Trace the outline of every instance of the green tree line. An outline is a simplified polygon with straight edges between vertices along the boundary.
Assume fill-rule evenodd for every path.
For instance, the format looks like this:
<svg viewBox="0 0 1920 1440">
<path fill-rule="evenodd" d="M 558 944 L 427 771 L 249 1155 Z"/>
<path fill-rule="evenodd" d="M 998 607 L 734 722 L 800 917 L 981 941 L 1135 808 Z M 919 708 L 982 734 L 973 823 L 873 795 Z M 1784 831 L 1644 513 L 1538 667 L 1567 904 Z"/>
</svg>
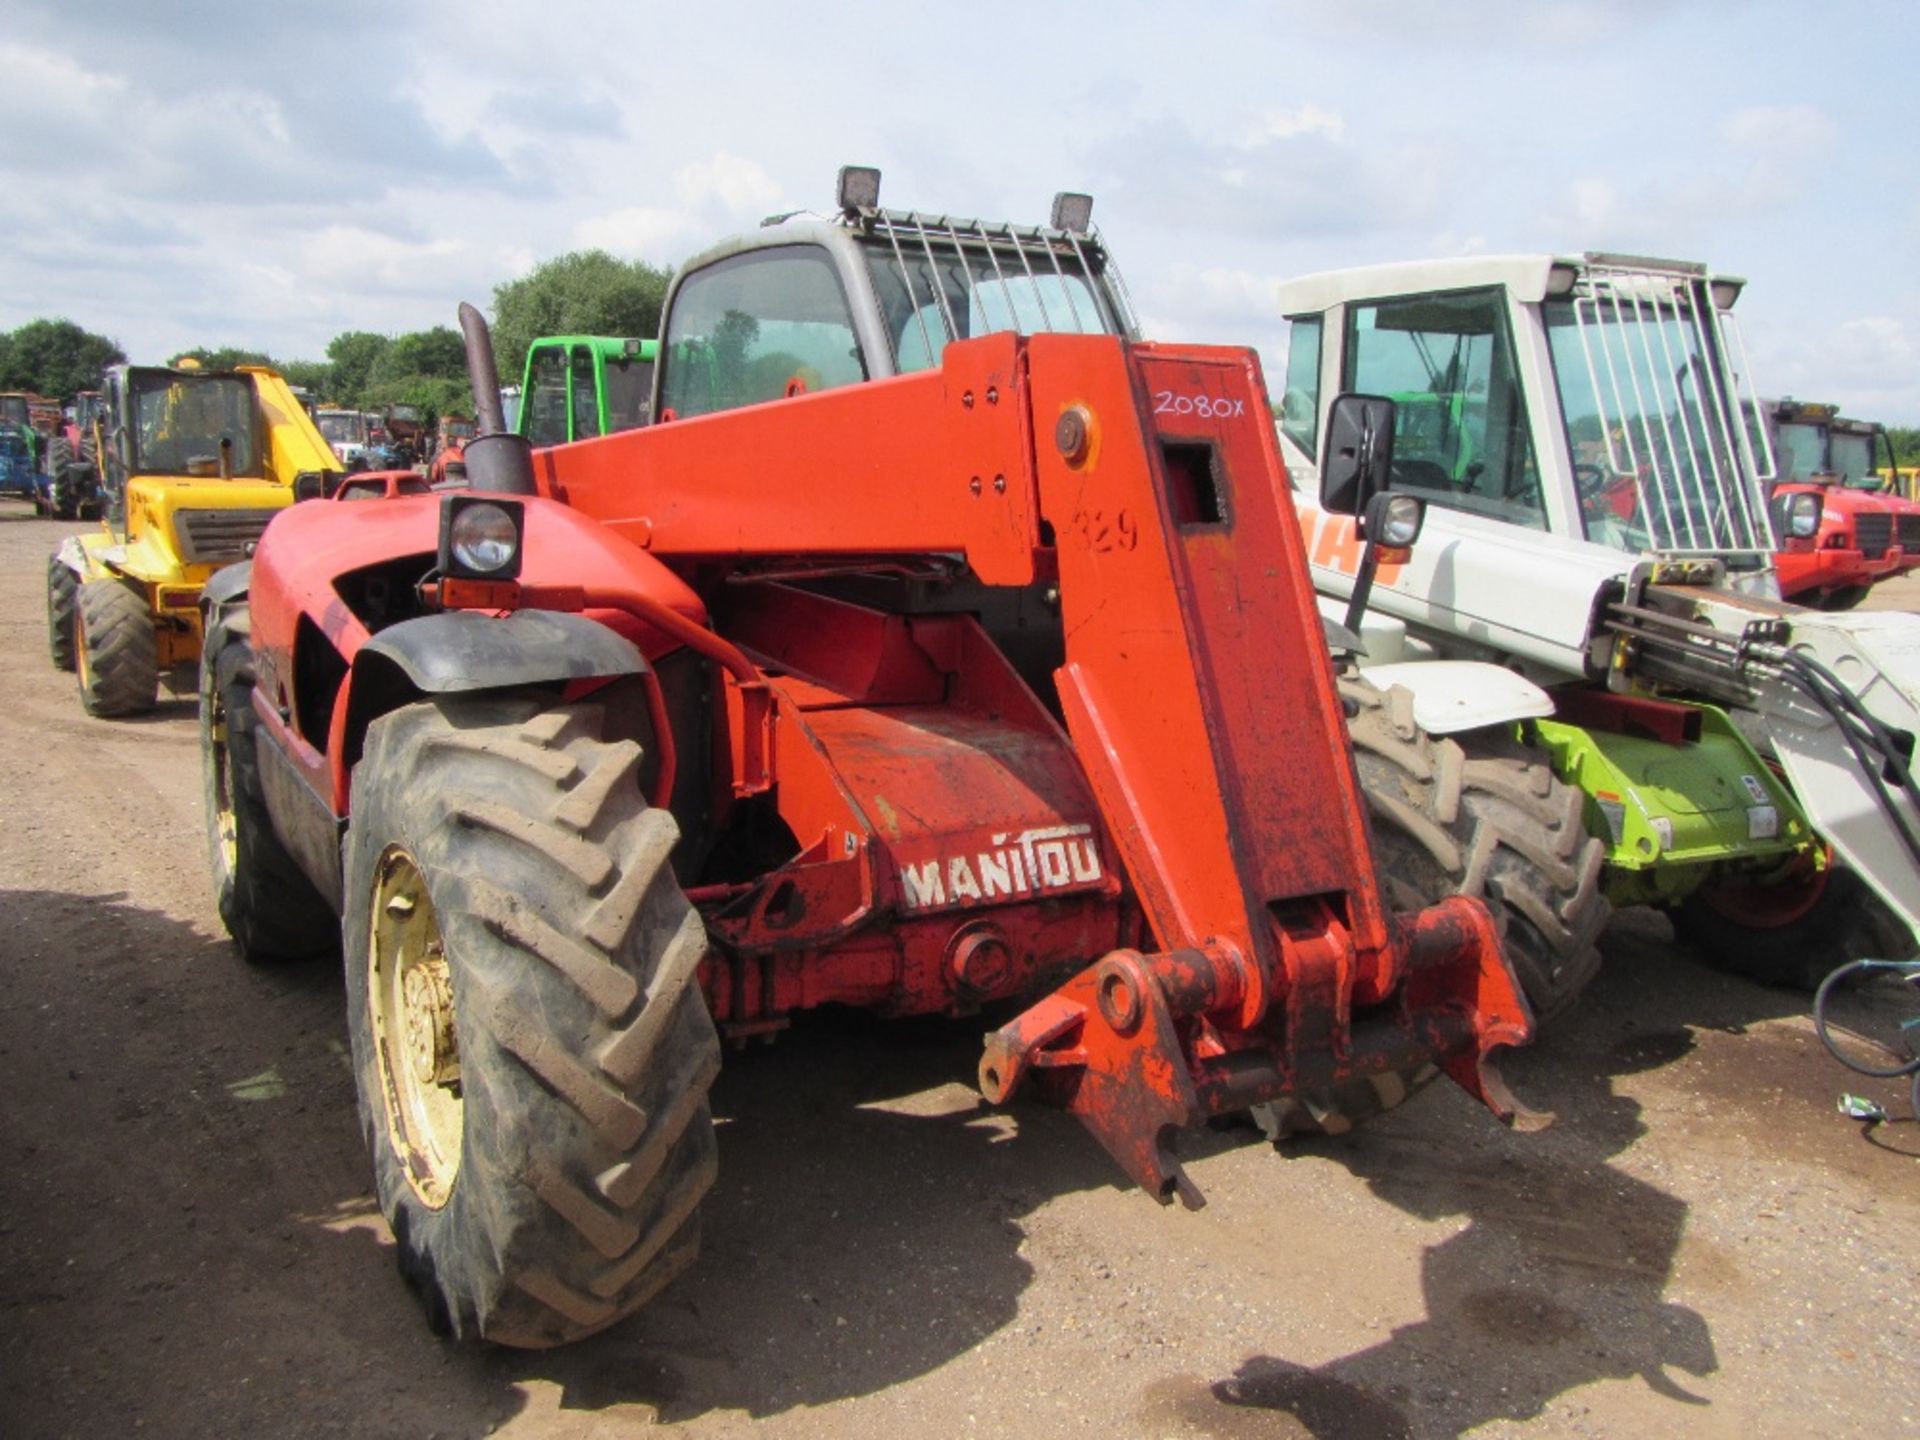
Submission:
<svg viewBox="0 0 1920 1440">
<path fill-rule="evenodd" d="M 353 329 L 334 336 L 321 359 L 277 359 L 266 352 L 236 347 L 198 347 L 160 358 L 163 364 L 185 356 L 212 370 L 247 364 L 269 365 L 322 402 L 357 409 L 375 409 L 388 404 L 412 404 L 434 415 L 472 409 L 462 336 L 449 326 L 398 334 Z M 503 381 L 518 382 L 531 341 L 545 334 L 600 334 L 646 338 L 657 333 L 670 271 L 594 250 L 566 254 L 544 262 L 527 275 L 495 286 L 492 327 L 496 363 Z M 0 390 L 26 390 L 69 402 L 77 391 L 98 389 L 105 369 L 128 358 L 118 343 L 66 319 L 36 319 L 0 336 Z"/>
</svg>

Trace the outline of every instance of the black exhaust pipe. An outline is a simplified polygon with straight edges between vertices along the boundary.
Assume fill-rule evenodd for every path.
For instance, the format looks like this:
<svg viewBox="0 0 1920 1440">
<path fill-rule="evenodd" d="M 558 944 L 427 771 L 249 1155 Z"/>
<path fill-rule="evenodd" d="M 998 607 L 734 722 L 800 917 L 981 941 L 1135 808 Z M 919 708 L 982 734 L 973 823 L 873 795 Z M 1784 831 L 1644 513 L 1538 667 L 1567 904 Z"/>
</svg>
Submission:
<svg viewBox="0 0 1920 1440">
<path fill-rule="evenodd" d="M 537 493 L 529 440 L 507 431 L 489 328 L 482 314 L 470 304 L 462 301 L 458 311 L 474 400 L 477 435 L 463 447 L 469 489 L 528 496 Z"/>
</svg>

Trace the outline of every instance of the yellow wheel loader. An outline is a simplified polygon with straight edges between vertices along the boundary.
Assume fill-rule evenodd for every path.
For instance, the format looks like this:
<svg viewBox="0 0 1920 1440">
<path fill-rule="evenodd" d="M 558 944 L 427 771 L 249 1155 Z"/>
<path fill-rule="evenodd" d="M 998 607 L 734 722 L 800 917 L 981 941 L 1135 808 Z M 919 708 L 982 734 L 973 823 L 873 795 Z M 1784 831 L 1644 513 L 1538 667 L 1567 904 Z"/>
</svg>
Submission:
<svg viewBox="0 0 1920 1440">
<path fill-rule="evenodd" d="M 330 494 L 340 478 L 339 462 L 281 376 L 264 366 L 206 371 L 183 361 L 176 367 L 118 366 L 107 374 L 101 421 L 107 506 L 101 531 L 68 538 L 50 559 L 48 573 L 49 650 L 56 666 L 76 672 L 82 704 L 89 714 L 112 717 L 152 710 L 163 678 L 183 691 L 198 663 L 202 634 L 199 594 L 213 571 L 248 555 L 274 514 L 299 499 Z"/>
</svg>

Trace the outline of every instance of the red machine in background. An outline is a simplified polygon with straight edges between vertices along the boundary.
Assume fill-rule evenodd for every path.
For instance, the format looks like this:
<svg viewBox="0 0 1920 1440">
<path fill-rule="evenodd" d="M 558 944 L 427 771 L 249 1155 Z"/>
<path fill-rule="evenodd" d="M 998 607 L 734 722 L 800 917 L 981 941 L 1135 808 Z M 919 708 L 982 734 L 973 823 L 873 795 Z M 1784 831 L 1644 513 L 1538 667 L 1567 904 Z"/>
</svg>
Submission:
<svg viewBox="0 0 1920 1440">
<path fill-rule="evenodd" d="M 1875 439 L 1887 444 L 1883 427 L 1839 417 L 1836 406 L 1786 400 L 1762 401 L 1779 476 L 1772 490 L 1775 498 L 1798 493 L 1816 493 L 1823 502 L 1818 534 L 1805 539 L 1789 539 L 1775 558 L 1783 598 L 1840 611 L 1857 605 L 1879 579 L 1920 565 L 1920 504 L 1881 491 L 1881 483 L 1873 474 Z M 1895 473 L 1888 448 L 1889 473 Z"/>
</svg>

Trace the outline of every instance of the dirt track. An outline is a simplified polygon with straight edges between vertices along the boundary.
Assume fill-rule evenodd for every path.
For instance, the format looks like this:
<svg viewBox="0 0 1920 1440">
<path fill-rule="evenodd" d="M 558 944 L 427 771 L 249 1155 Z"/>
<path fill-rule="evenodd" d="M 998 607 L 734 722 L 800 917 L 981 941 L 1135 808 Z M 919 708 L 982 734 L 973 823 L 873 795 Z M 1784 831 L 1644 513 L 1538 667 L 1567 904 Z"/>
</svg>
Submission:
<svg viewBox="0 0 1920 1440">
<path fill-rule="evenodd" d="M 1873 1436 L 1920 1432 L 1920 1126 L 1860 1127 L 1834 1113 L 1841 1090 L 1872 1094 L 1904 1117 L 1904 1091 L 1844 1073 L 1821 1052 L 1798 1000 L 1696 966 L 1648 913 L 1616 919 L 1601 980 L 1563 1032 L 1508 1067 L 1517 1088 L 1561 1119 L 1541 1136 L 1504 1133 L 1452 1087 L 1438 1087 L 1362 1134 L 1276 1153 L 1244 1134 L 1209 1135 L 1190 1148 L 1206 1211 L 1163 1210 L 1128 1189 L 1075 1123 L 1043 1110 L 987 1111 L 968 1087 L 978 1039 L 967 1027 L 814 1016 L 770 1050 L 732 1057 L 716 1092 L 723 1160 L 700 1263 L 638 1319 L 594 1341 L 551 1355 L 479 1351 L 433 1340 L 391 1266 L 353 1117 L 337 966 L 250 971 L 224 942 L 206 887 L 193 702 L 179 699 L 140 723 L 89 721 L 45 655 L 42 565 L 61 529 L 0 501 L 0 818 L 0 1433 L 22 1436 L 609 1436 L 658 1419 L 697 1434 L 967 1434 L 1324 1437 L 1495 1435 Z M 1883 1024 L 1895 996 L 1859 1003 L 1848 1019 Z"/>
</svg>

